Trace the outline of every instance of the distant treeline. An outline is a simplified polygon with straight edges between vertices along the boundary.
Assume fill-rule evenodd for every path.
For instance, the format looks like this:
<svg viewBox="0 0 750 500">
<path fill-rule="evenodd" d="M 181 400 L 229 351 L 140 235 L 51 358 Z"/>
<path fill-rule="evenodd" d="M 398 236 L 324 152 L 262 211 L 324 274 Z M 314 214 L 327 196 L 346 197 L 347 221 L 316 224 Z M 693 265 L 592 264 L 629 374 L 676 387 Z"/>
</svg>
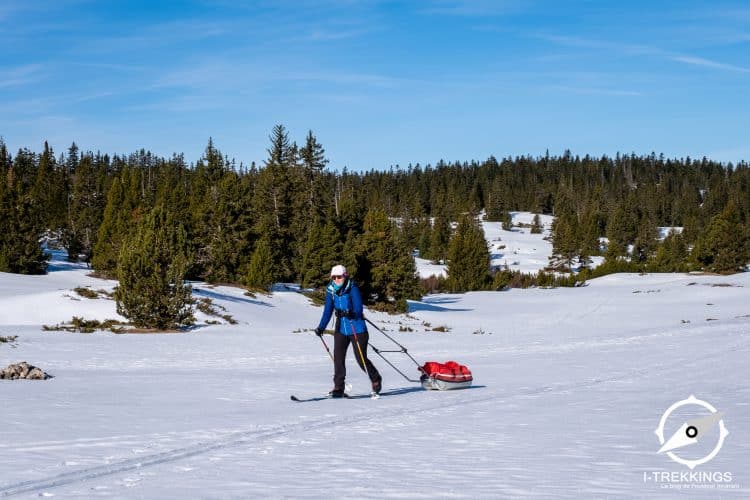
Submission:
<svg viewBox="0 0 750 500">
<path fill-rule="evenodd" d="M 565 154 L 446 163 L 366 172 L 330 171 L 324 149 L 311 131 L 300 145 L 290 140 L 284 127 L 278 124 L 271 133 L 267 159 L 261 164 L 239 165 L 222 154 L 210 139 L 200 160 L 188 164 L 182 154 L 163 159 L 144 150 L 125 156 L 80 151 L 75 144 L 58 156 L 45 144 L 40 154 L 22 148 L 13 157 L 0 139 L 0 270 L 19 273 L 44 273 L 47 259 L 37 245 L 42 236 L 57 236 L 72 260 L 85 259 L 102 276 L 116 276 L 119 256 L 147 215 L 158 207 L 168 214 L 168 220 L 184 229 L 187 252 L 187 278 L 241 284 L 257 288 L 285 280 L 316 287 L 326 282 L 329 266 L 340 261 L 352 268 L 373 299 L 387 297 L 400 303 L 419 292 L 409 275 L 414 271 L 411 253 L 416 248 L 424 258 L 449 261 L 453 222 L 484 210 L 488 219 L 508 222 L 510 210 L 554 215 L 552 269 L 563 270 L 607 253 L 601 272 L 647 270 L 670 271 L 701 270 L 732 273 L 749 262 L 750 169 L 746 163 L 728 165 L 706 159 L 669 159 L 653 154 L 648 156 L 582 157 Z M 681 226 L 685 230 L 659 243 L 657 226 Z M 445 285 L 449 288 L 492 288 L 492 277 L 483 276 L 480 284 Z M 602 236 L 610 240 L 606 248 L 599 243 Z"/>
</svg>

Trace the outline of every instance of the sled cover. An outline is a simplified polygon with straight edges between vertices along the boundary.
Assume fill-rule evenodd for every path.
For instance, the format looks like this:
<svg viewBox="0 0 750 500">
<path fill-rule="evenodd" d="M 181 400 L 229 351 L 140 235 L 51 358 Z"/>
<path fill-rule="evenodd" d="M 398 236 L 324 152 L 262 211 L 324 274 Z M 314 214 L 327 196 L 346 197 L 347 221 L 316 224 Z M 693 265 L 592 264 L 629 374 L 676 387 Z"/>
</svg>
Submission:
<svg viewBox="0 0 750 500">
<path fill-rule="evenodd" d="M 471 372 L 467 366 L 458 363 L 454 361 L 449 361 L 442 363 L 432 361 L 428 361 L 419 369 L 422 373 L 420 380 L 425 389 L 445 390 L 465 388 L 470 386 L 473 380 Z"/>
</svg>

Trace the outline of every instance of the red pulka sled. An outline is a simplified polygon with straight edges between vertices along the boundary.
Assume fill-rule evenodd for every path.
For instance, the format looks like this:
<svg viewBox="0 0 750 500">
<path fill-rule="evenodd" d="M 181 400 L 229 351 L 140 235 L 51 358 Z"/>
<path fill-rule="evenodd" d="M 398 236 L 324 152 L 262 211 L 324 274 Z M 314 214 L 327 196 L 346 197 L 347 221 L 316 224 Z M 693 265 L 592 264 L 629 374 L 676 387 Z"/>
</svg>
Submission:
<svg viewBox="0 0 750 500">
<path fill-rule="evenodd" d="M 425 363 L 420 369 L 423 373 L 419 380 L 424 388 L 430 390 L 448 390 L 465 388 L 471 386 L 473 379 L 471 372 L 466 366 L 453 361 L 447 361 L 446 363 L 430 362 Z"/>
<path fill-rule="evenodd" d="M 377 348 L 370 343 L 370 348 L 384 360 L 389 365 L 400 374 L 408 381 L 421 383 L 422 387 L 429 390 L 447 390 L 467 388 L 472 385 L 473 377 L 469 368 L 454 361 L 448 361 L 445 363 L 430 361 L 421 366 L 408 352 L 406 348 L 397 342 L 374 324 L 369 319 L 365 318 L 366 321 L 400 348 L 399 350 L 381 350 Z M 382 353 L 401 353 L 405 354 L 416 364 L 421 375 L 419 380 L 411 379 L 389 361 Z"/>
</svg>

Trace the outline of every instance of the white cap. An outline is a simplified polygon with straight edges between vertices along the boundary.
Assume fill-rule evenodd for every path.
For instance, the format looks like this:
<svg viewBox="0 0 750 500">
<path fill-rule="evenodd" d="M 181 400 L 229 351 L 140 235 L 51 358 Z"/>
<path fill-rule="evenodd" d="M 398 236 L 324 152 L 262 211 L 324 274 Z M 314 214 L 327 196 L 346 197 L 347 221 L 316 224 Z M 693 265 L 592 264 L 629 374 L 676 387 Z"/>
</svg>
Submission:
<svg viewBox="0 0 750 500">
<path fill-rule="evenodd" d="M 330 274 L 332 276 L 347 276 L 347 272 L 346 268 L 342 265 L 339 264 L 332 267 Z"/>
</svg>

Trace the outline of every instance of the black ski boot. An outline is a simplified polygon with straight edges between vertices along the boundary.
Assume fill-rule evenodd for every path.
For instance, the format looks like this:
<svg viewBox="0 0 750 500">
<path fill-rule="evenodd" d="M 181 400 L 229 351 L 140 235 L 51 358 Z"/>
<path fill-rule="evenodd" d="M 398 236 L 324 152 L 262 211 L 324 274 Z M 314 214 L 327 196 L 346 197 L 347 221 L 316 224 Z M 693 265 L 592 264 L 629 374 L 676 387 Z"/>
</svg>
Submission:
<svg viewBox="0 0 750 500">
<path fill-rule="evenodd" d="M 334 398 L 343 398 L 345 394 L 344 389 L 336 388 L 335 388 L 328 393 L 329 397 Z"/>
<path fill-rule="evenodd" d="M 379 378 L 373 381 L 372 382 L 372 389 L 373 393 L 378 394 L 380 394 L 382 387 L 382 377 L 379 377 Z"/>
</svg>

